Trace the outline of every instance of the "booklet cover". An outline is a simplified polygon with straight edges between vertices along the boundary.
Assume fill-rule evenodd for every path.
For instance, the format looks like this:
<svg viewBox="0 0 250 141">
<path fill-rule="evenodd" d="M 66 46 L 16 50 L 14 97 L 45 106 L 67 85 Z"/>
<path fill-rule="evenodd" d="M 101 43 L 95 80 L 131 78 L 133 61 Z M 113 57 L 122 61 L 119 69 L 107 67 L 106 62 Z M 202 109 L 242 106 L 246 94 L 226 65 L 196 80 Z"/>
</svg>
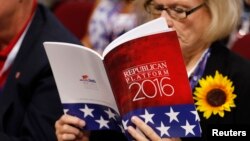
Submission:
<svg viewBox="0 0 250 141">
<path fill-rule="evenodd" d="M 198 115 L 194 105 L 191 90 L 181 52 L 176 32 L 169 29 L 164 18 L 160 18 L 142 25 L 126 33 L 112 42 L 104 51 L 102 56 L 96 52 L 89 48 L 73 44 L 58 42 L 45 42 L 44 46 L 49 59 L 64 109 L 65 113 L 77 116 L 85 120 L 88 123 L 84 130 L 116 130 L 125 133 L 129 139 L 131 139 L 126 129 L 130 125 L 134 126 L 130 120 L 133 115 L 140 117 L 146 123 L 161 137 L 188 137 L 201 136 L 201 132 Z"/>
</svg>

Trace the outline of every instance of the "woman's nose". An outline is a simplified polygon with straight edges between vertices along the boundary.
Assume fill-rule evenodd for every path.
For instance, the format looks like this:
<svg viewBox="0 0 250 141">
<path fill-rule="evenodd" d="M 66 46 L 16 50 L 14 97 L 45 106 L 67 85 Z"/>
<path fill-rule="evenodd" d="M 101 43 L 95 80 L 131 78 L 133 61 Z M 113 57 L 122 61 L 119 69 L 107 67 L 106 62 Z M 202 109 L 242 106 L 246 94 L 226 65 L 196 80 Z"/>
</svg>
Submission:
<svg viewBox="0 0 250 141">
<path fill-rule="evenodd" d="M 169 28 L 173 28 L 173 20 L 164 9 L 161 14 L 161 17 L 164 17 L 166 20 Z"/>
</svg>

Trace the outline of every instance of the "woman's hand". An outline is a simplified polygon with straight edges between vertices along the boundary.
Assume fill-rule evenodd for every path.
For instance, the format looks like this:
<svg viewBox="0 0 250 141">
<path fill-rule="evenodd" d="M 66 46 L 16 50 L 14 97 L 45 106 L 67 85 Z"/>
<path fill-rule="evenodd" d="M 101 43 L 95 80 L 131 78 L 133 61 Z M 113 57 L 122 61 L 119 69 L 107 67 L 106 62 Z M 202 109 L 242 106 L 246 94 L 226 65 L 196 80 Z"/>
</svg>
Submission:
<svg viewBox="0 0 250 141">
<path fill-rule="evenodd" d="M 56 133 L 56 134 L 58 141 L 89 141 L 89 132 L 83 132 L 83 131 L 79 129 L 82 128 L 86 125 L 85 121 L 84 121 L 79 118 L 70 115 L 64 114 L 66 115 L 62 115 L 60 119 L 56 121 L 55 125 Z"/>
<path fill-rule="evenodd" d="M 148 139 L 152 141 L 181 141 L 181 139 L 179 138 L 162 138 L 155 133 L 151 127 L 150 127 L 139 118 L 135 116 L 134 115 L 131 119 L 131 120 L 137 127 L 142 133 L 141 133 L 131 126 L 128 127 L 128 131 L 131 135 L 136 141 L 148 141 Z M 146 136 L 148 137 L 145 137 Z"/>
</svg>

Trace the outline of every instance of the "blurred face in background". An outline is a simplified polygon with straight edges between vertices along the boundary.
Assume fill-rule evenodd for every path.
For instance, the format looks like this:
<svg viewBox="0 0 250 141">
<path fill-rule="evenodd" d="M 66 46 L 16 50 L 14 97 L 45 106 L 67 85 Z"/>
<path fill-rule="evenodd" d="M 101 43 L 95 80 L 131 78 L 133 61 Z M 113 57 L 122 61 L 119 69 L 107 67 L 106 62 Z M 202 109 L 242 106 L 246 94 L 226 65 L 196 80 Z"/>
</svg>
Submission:
<svg viewBox="0 0 250 141">
<path fill-rule="evenodd" d="M 7 22 L 7 20 L 11 19 L 11 16 L 12 18 L 16 10 L 18 10 L 19 4 L 19 0 L 0 0 L 0 28 L 2 28 L 3 24 Z"/>
<path fill-rule="evenodd" d="M 4 46 L 4 44 L 8 44 L 8 43 L 20 30 L 28 19 L 30 17 L 33 5 L 33 0 L 0 0 L 0 45 Z"/>
<path fill-rule="evenodd" d="M 20 14 L 19 17 L 16 11 L 20 10 L 19 9 L 19 0 L 0 0 L 0 49 L 2 49 L 6 47 L 9 43 L 13 37 L 19 29 L 19 24 L 23 24 L 20 21 L 20 20 L 22 17 Z"/>
</svg>

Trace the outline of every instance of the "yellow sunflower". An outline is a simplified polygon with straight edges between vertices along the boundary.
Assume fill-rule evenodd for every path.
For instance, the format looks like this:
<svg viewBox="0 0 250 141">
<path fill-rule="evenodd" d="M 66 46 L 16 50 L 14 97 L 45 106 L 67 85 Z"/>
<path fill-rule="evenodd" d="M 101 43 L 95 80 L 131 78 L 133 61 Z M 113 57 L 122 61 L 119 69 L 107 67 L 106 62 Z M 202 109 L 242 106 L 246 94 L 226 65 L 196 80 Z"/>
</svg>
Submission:
<svg viewBox="0 0 250 141">
<path fill-rule="evenodd" d="M 207 76 L 206 79 L 202 78 L 199 82 L 200 86 L 195 89 L 194 96 L 195 94 L 194 99 L 196 100 L 195 105 L 197 105 L 197 110 L 201 112 L 204 112 L 203 115 L 207 120 L 211 115 L 213 113 L 214 115 L 218 114 L 222 117 L 224 117 L 224 111 L 231 111 L 230 107 L 236 107 L 234 100 L 236 96 L 237 95 L 233 94 L 234 90 L 234 86 L 233 86 L 231 81 L 226 77 L 228 76 L 225 77 L 217 71 L 214 77 L 214 78 L 211 76 Z"/>
</svg>

